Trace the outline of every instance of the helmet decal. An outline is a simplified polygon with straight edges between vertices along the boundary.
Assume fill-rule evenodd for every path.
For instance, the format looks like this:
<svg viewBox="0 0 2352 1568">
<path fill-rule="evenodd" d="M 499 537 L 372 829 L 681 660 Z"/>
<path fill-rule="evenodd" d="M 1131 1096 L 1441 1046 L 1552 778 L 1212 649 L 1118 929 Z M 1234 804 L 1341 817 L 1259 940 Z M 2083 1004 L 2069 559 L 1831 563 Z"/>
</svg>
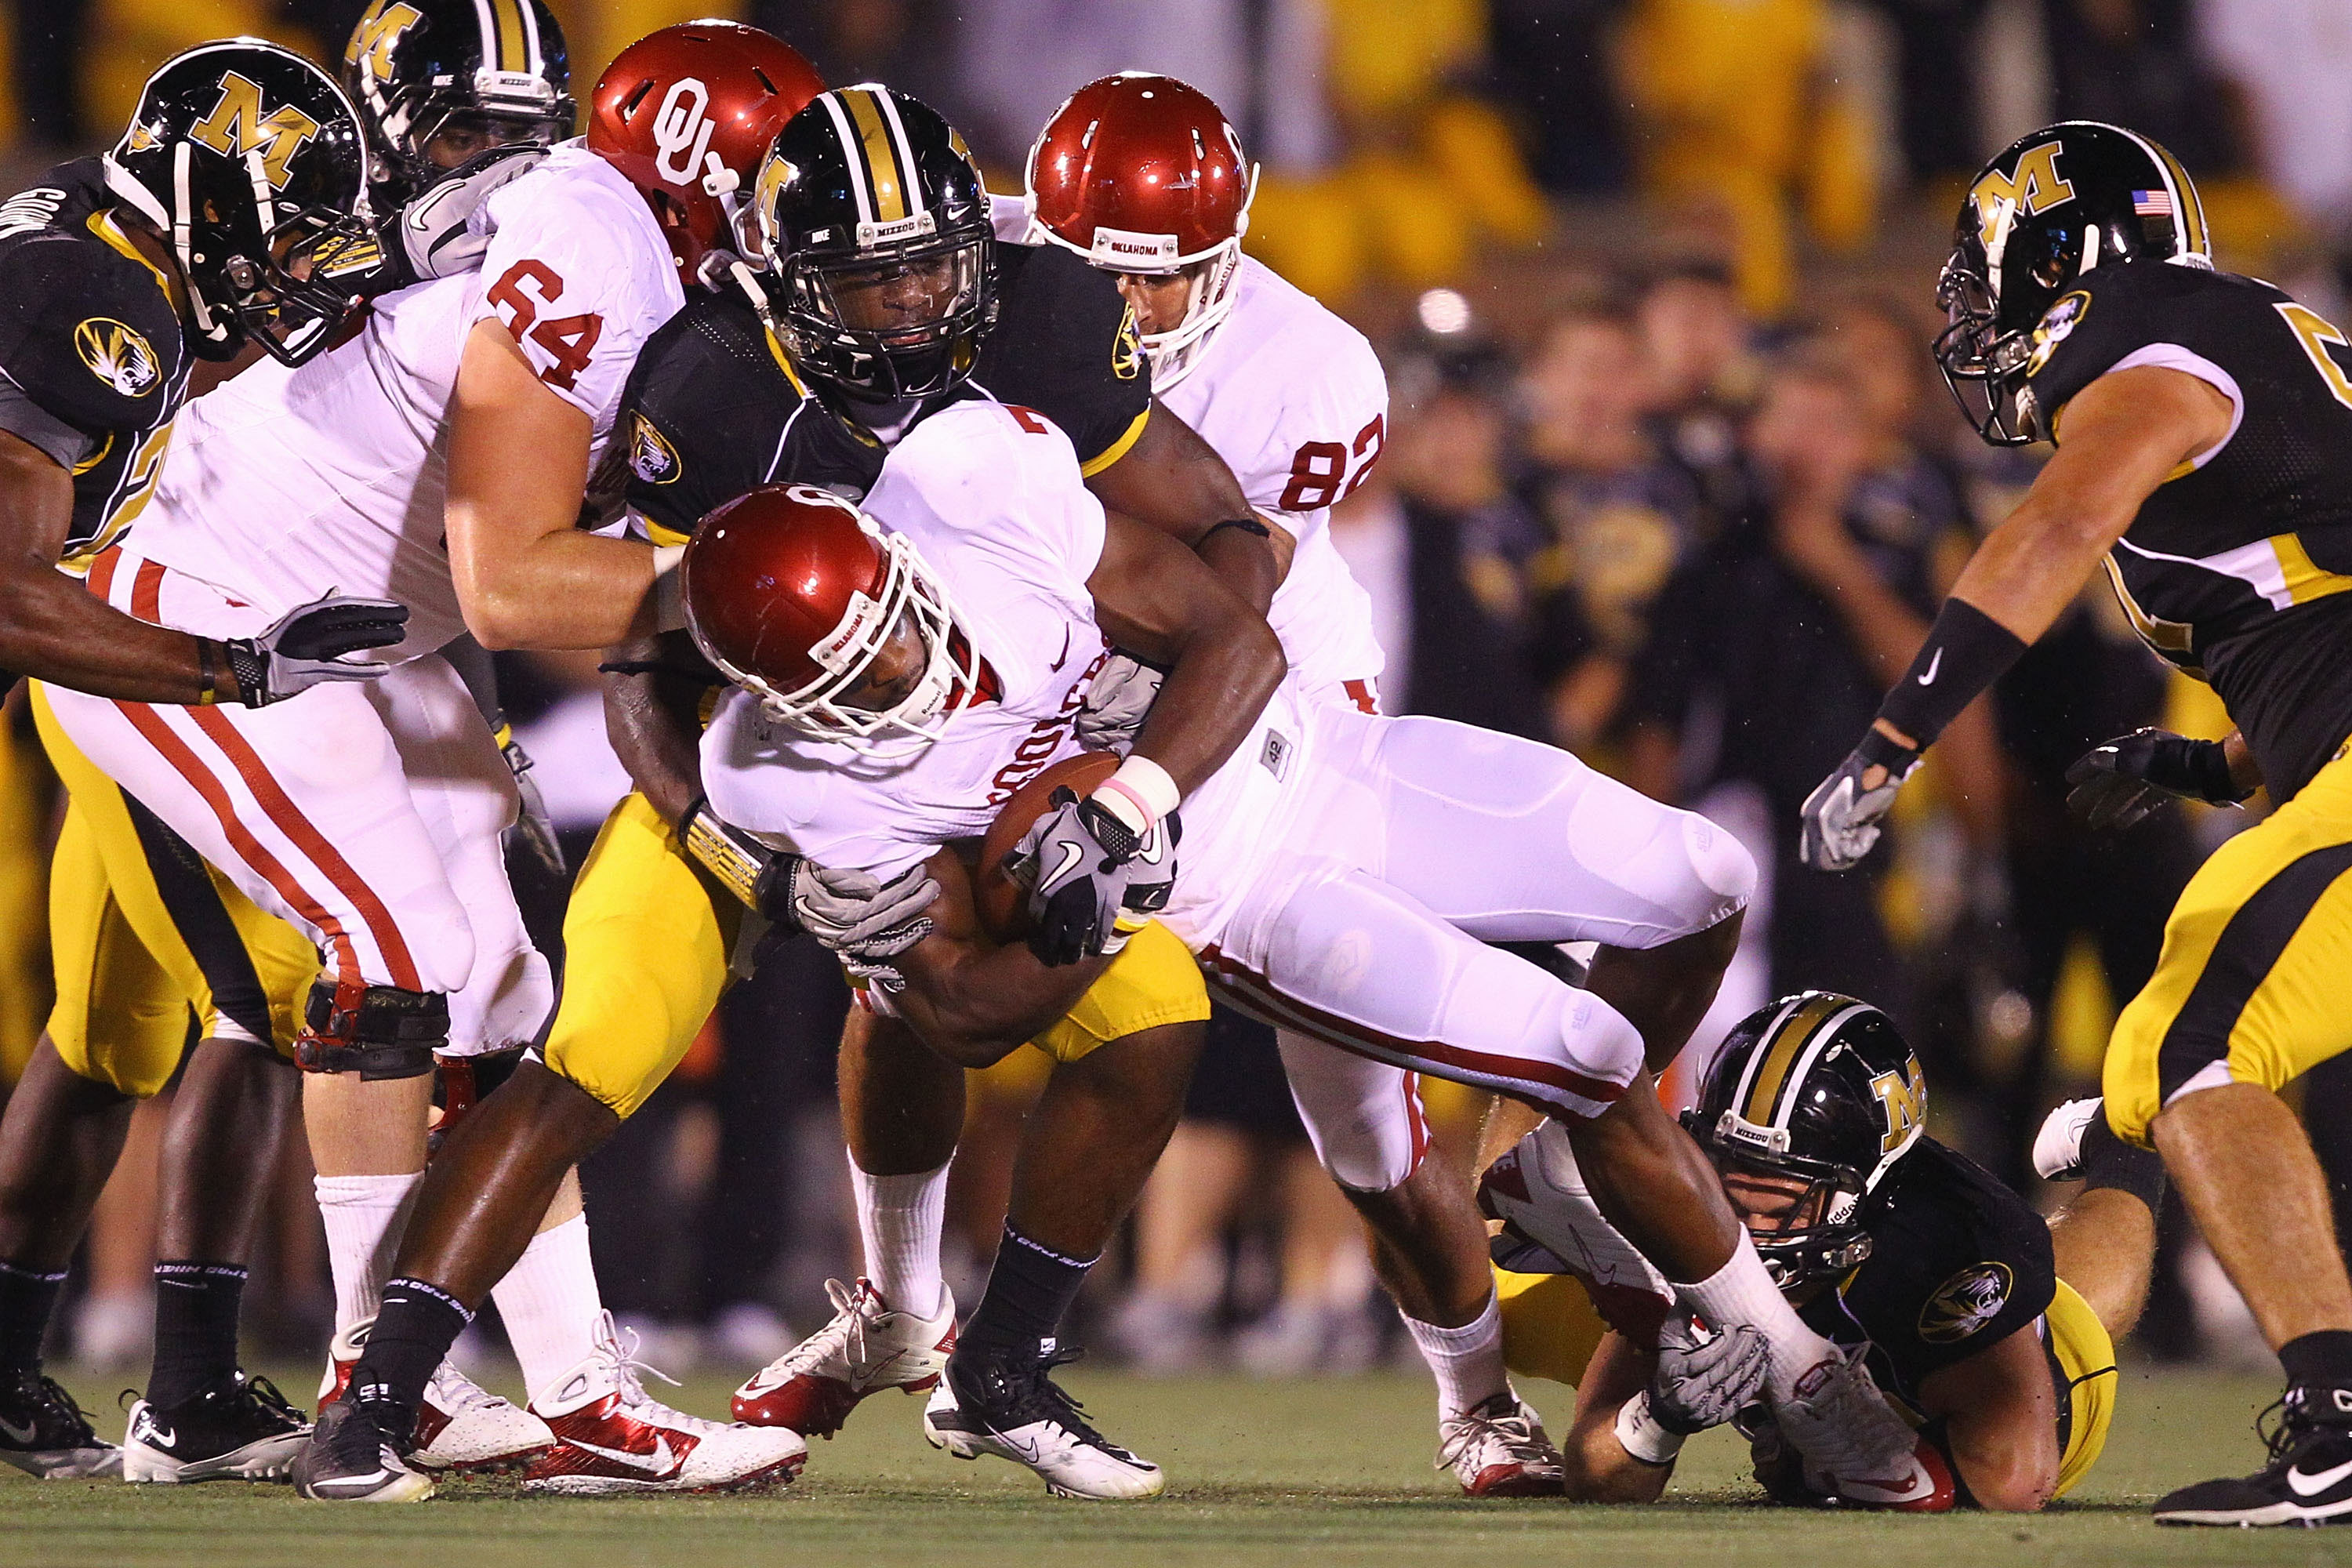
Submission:
<svg viewBox="0 0 2352 1568">
<path fill-rule="evenodd" d="M 189 132 L 192 139 L 227 157 L 240 158 L 257 152 L 263 174 L 273 192 L 284 190 L 295 153 L 321 130 L 319 121 L 291 102 L 267 108 L 259 85 L 232 68 L 222 75 L 219 99 L 207 115 Z"/>
<path fill-rule="evenodd" d="M 404 0 L 375 0 L 355 27 L 345 51 L 344 61 L 347 69 L 363 70 L 375 79 L 386 76 L 392 71 L 393 55 L 404 36 L 424 17 L 422 12 Z"/>
<path fill-rule="evenodd" d="M 1904 1068 L 1876 1074 L 1869 1084 L 1885 1113 L 1887 1124 L 1880 1143 L 1881 1155 L 1893 1155 L 1919 1132 L 1924 1123 L 1926 1106 L 1926 1080 L 1915 1053 L 1908 1058 Z"/>
<path fill-rule="evenodd" d="M 1969 199 L 1977 212 L 1980 238 L 1990 251 L 1998 252 L 1998 241 L 2006 227 L 2007 214 L 2013 208 L 2032 216 L 2074 198 L 2074 187 L 2060 174 L 2057 160 L 2063 145 L 2055 140 L 2034 146 L 2018 158 L 2013 174 L 2005 174 L 1997 167 L 1988 168 L 1970 189 Z"/>
</svg>

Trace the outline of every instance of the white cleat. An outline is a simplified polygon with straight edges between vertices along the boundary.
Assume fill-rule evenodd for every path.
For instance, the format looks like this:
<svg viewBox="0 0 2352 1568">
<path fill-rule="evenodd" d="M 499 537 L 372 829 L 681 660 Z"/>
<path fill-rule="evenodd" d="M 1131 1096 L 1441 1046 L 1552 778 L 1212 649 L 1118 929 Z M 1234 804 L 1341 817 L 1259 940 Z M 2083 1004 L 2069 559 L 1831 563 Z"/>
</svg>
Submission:
<svg viewBox="0 0 2352 1568">
<path fill-rule="evenodd" d="M 2038 1174 L 2046 1181 L 2074 1181 L 2082 1178 L 2082 1144 L 2094 1120 L 2104 1114 L 2104 1098 L 2094 1097 L 2066 1101 L 2051 1111 L 2039 1128 L 2032 1148 L 2032 1163 Z"/>
<path fill-rule="evenodd" d="M 1440 1421 L 1440 1450 L 1434 1468 L 1453 1470 L 1466 1496 L 1480 1498 L 1550 1497 L 1564 1492 L 1564 1461 L 1547 1434 L 1536 1411 L 1507 1390 L 1475 1409 Z"/>
<path fill-rule="evenodd" d="M 745 1382 L 732 1395 L 734 1419 L 752 1426 L 786 1427 L 806 1437 L 833 1437 L 858 1403 L 870 1395 L 895 1387 L 910 1395 L 936 1388 L 956 1341 L 955 1302 L 943 1288 L 938 1312 L 928 1318 L 891 1309 L 869 1281 L 860 1278 L 854 1288 L 828 1279 L 826 1288 L 838 1311 L 826 1324 Z"/>
<path fill-rule="evenodd" d="M 607 1312 L 602 1315 L 593 1352 L 564 1376 L 551 1397 L 530 1407 L 551 1430 L 557 1443 L 530 1464 L 522 1482 L 526 1491 L 575 1495 L 606 1495 L 641 1491 L 717 1492 L 787 1484 L 806 1462 L 806 1442 L 793 1430 L 719 1423 L 686 1415 L 652 1400 L 639 1381 L 633 1335 L 625 1342 Z"/>
<path fill-rule="evenodd" d="M 1087 1422 L 1078 1405 L 1048 1379 L 1049 1363 L 1039 1362 L 1032 1375 L 1024 1375 L 1004 1385 L 1011 1395 L 998 1411 L 960 1408 L 957 1395 L 944 1376 L 926 1405 L 922 1423 L 925 1439 L 953 1457 L 971 1460 L 989 1454 L 1029 1468 L 1044 1480 L 1051 1496 L 1092 1500 L 1134 1500 L 1157 1496 L 1165 1489 L 1160 1468 L 1110 1441 Z"/>
<path fill-rule="evenodd" d="M 1814 1491 L 1855 1506 L 1906 1511 L 1944 1511 L 1954 1506 L 1955 1489 L 1947 1465 L 1933 1445 L 1919 1436 L 1885 1402 L 1860 1359 L 1837 1353 L 1814 1366 L 1799 1379 L 1794 1397 L 1769 1403 L 1781 1436 L 1802 1460 L 1806 1483 Z"/>
<path fill-rule="evenodd" d="M 556 1439 L 545 1422 L 529 1411 L 477 1385 L 445 1358 L 429 1383 L 418 1408 L 415 1448 L 406 1462 L 420 1469 L 490 1474 L 520 1467 L 552 1447 Z M 341 1398 L 375 1320 L 369 1318 L 338 1332 L 331 1342 L 330 1366 L 321 1380 L 318 1407 L 320 1413 Z"/>
</svg>

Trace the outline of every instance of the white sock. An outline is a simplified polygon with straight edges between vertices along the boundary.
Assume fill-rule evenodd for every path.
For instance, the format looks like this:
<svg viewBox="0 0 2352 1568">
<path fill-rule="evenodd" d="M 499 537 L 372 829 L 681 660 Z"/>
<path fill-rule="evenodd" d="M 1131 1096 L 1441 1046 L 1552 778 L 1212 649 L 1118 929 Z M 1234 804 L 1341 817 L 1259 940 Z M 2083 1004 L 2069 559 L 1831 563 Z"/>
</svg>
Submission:
<svg viewBox="0 0 2352 1568">
<path fill-rule="evenodd" d="M 314 1189 L 324 1226 L 336 1300 L 336 1331 L 340 1333 L 376 1314 L 380 1307 L 382 1288 L 392 1268 L 407 1211 L 424 1175 L 419 1172 L 404 1174 L 314 1177 Z"/>
<path fill-rule="evenodd" d="M 1503 1356 L 1499 1299 L 1491 1291 L 1483 1310 L 1470 1323 L 1451 1329 L 1423 1322 L 1400 1311 L 1403 1321 L 1437 1382 L 1441 1420 L 1466 1413 L 1509 1389 Z"/>
<path fill-rule="evenodd" d="M 583 1214 L 538 1234 L 491 1293 L 531 1401 L 538 1402 L 563 1375 L 592 1353 L 593 1334 L 604 1308 L 593 1265 L 586 1216 Z"/>
<path fill-rule="evenodd" d="M 927 1173 L 877 1176 L 859 1169 L 853 1155 L 849 1163 L 867 1278 L 892 1310 L 911 1311 L 925 1319 L 937 1315 L 945 1302 L 946 1289 L 941 1269 L 941 1244 L 948 1164 Z"/>
<path fill-rule="evenodd" d="M 1768 1388 L 1776 1402 L 1790 1397 L 1797 1381 L 1823 1360 L 1840 1353 L 1832 1343 L 1806 1326 L 1772 1281 L 1744 1226 L 1731 1258 L 1717 1273 L 1699 1282 L 1675 1286 L 1683 1303 L 1696 1312 L 1710 1329 L 1719 1331 L 1740 1324 L 1753 1325 L 1765 1334 L 1769 1355 Z"/>
</svg>

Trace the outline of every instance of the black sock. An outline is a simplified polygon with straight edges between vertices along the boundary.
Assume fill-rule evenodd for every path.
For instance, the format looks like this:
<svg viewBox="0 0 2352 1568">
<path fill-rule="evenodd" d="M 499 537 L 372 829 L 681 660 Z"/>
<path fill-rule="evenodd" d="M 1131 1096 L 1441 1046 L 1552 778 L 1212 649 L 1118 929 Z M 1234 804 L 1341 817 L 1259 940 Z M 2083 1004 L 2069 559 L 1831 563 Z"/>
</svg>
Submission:
<svg viewBox="0 0 2352 1568">
<path fill-rule="evenodd" d="M 68 1273 L 42 1271 L 0 1261 L 0 1372 L 37 1375 L 41 1369 L 43 1342 Z"/>
<path fill-rule="evenodd" d="M 2116 1137 L 2104 1115 L 2095 1115 L 2082 1138 L 2080 1159 L 2085 1190 L 2110 1189 L 2124 1191 L 2141 1199 L 2155 1215 L 2159 1209 L 2167 1183 L 2162 1158 L 2152 1150 L 2140 1149 Z"/>
<path fill-rule="evenodd" d="M 159 1261 L 154 1268 L 156 1294 L 153 1370 L 145 1393 L 149 1402 L 159 1407 L 173 1407 L 230 1378 L 236 1369 L 239 1309 L 247 1270 L 239 1266 L 188 1260 Z"/>
<path fill-rule="evenodd" d="M 381 1307 L 350 1384 L 355 1398 L 369 1408 L 384 1436 L 405 1452 L 414 1434 L 417 1410 L 431 1377 L 474 1314 L 436 1286 L 401 1276 L 386 1282 Z"/>
<path fill-rule="evenodd" d="M 2282 1344 L 2278 1353 L 2289 1384 L 2286 1401 L 2288 1415 L 2339 1426 L 2352 1426 L 2352 1331 L 2332 1330 L 2307 1333 Z"/>
<path fill-rule="evenodd" d="M 960 1333 L 960 1344 L 1051 1353 L 1059 1326 L 1076 1300 L 1095 1259 L 1074 1260 L 1023 1236 L 1007 1224 L 982 1300 Z"/>
</svg>

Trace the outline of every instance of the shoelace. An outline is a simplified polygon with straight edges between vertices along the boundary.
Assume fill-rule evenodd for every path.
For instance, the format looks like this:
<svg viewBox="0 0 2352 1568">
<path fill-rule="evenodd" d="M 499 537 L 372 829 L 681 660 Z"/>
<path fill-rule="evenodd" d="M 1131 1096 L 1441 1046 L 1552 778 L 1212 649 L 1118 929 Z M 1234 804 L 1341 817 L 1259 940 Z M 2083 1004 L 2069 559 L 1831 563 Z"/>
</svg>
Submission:
<svg viewBox="0 0 2352 1568">
<path fill-rule="evenodd" d="M 1523 1463 L 1552 1463 L 1551 1456 L 1545 1451 L 1546 1441 L 1537 1436 L 1534 1422 L 1524 1405 L 1515 1404 L 1507 1415 L 1487 1415 L 1475 1410 L 1448 1418 L 1442 1424 L 1440 1454 L 1433 1468 L 1443 1470 L 1454 1466 L 1460 1458 L 1482 1439 L 1491 1437 L 1500 1443 L 1512 1461 Z"/>
<path fill-rule="evenodd" d="M 1081 1360 L 1085 1352 L 1076 1348 L 1061 1349 L 1039 1360 L 1023 1379 L 1008 1411 L 1017 1424 L 1047 1419 L 1059 1425 L 1082 1442 L 1122 1455 L 1129 1452 L 1108 1439 L 1087 1420 L 1082 1404 L 1050 1378 L 1054 1369 Z"/>
<path fill-rule="evenodd" d="M 71 1441 L 68 1446 L 78 1447 L 94 1446 L 98 1440 L 89 1421 L 92 1413 L 86 1410 L 51 1376 L 42 1375 L 36 1381 L 29 1380 L 35 1399 L 44 1411 L 66 1424 Z"/>
<path fill-rule="evenodd" d="M 455 1415 L 488 1407 L 508 1402 L 471 1381 L 446 1360 L 436 1369 L 428 1385 L 428 1394 L 446 1414 Z"/>
<path fill-rule="evenodd" d="M 642 1383 L 639 1373 L 647 1373 L 676 1388 L 683 1384 L 636 1355 L 642 1341 L 635 1330 L 618 1326 L 609 1309 L 601 1313 L 593 1347 L 611 1363 L 622 1407 L 633 1410 L 648 1408 L 660 1413 L 660 1424 L 697 1432 L 713 1430 L 723 1425 L 692 1416 L 654 1400 Z"/>
<path fill-rule="evenodd" d="M 773 1364 L 778 1382 L 811 1369 L 827 1358 L 838 1352 L 854 1365 L 866 1363 L 868 1318 L 862 1307 L 869 1289 L 862 1284 L 855 1289 L 837 1279 L 826 1280 L 826 1292 L 837 1310 L 834 1318 Z"/>
<path fill-rule="evenodd" d="M 1831 1439 L 1819 1452 L 1799 1448 L 1812 1464 L 1832 1475 L 1858 1475 L 1893 1456 L 1902 1422 L 1886 1405 L 1861 1362 L 1863 1346 L 1846 1352 L 1846 1368 L 1809 1408 L 1817 1413 L 1812 1430 Z"/>
</svg>

